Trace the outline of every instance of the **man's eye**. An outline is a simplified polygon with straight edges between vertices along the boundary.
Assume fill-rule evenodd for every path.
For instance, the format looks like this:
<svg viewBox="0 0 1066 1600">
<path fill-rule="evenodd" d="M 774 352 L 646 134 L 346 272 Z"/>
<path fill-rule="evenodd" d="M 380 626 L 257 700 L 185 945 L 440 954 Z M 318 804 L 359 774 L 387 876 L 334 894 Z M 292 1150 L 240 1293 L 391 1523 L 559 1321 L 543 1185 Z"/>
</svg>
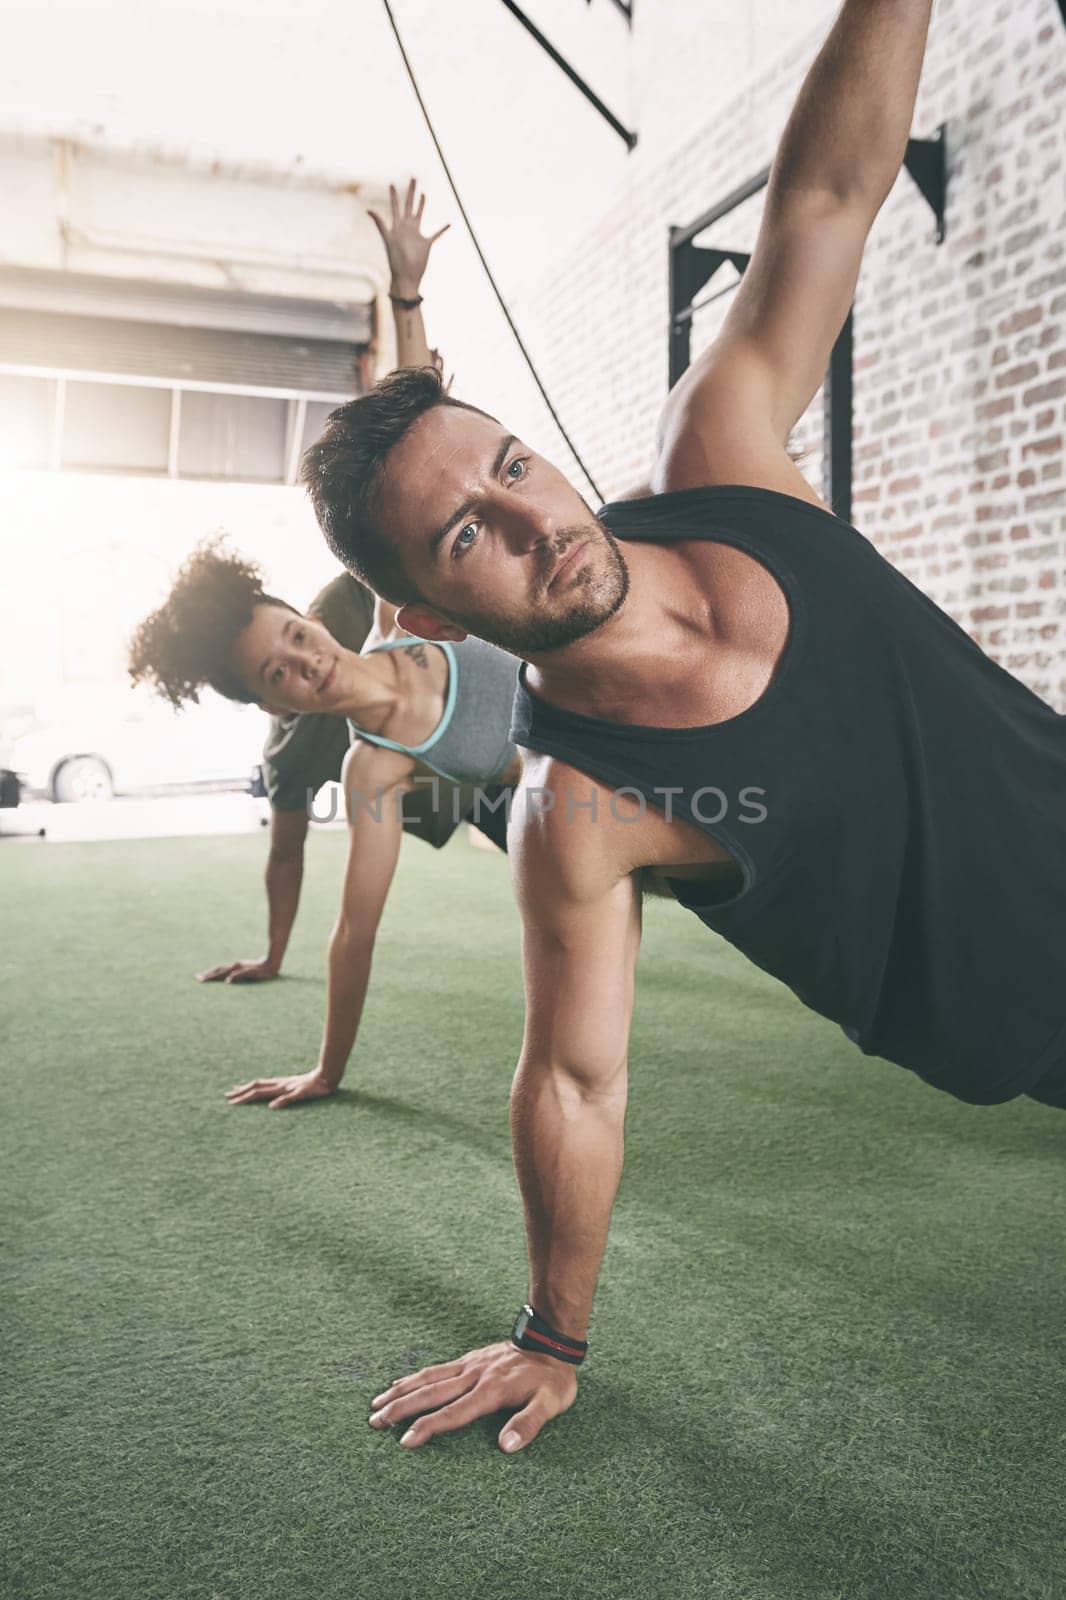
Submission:
<svg viewBox="0 0 1066 1600">
<path fill-rule="evenodd" d="M 294 630 L 294 637 L 297 643 L 303 642 L 305 635 L 302 629 Z"/>
<path fill-rule="evenodd" d="M 477 528 L 475 524 L 468 524 L 460 529 L 454 543 L 453 550 L 461 552 L 468 550 L 476 539 Z M 463 537 L 468 534 L 473 536 L 467 540 Z"/>
<path fill-rule="evenodd" d="M 270 675 L 270 680 L 272 684 L 276 684 L 280 682 L 283 675 L 283 668 L 279 666 L 274 669 Z"/>
<path fill-rule="evenodd" d="M 507 476 L 513 481 L 519 481 L 525 474 L 525 464 L 522 458 L 515 458 L 507 467 Z M 519 469 L 517 475 L 513 472 L 515 468 Z"/>
</svg>

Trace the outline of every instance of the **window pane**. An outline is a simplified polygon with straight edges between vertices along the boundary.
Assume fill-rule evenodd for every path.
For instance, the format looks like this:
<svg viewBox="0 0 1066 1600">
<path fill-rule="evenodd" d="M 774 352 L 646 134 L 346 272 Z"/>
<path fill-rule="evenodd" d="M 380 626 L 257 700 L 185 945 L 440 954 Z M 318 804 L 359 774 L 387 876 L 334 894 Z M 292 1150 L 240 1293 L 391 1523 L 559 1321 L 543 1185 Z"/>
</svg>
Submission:
<svg viewBox="0 0 1066 1600">
<path fill-rule="evenodd" d="M 54 383 L 48 380 L 17 376 L 0 375 L 0 467 L 44 468 L 47 464 L 51 415 L 54 402 Z"/>
<path fill-rule="evenodd" d="M 301 448 L 301 455 L 323 432 L 329 414 L 344 402 L 338 401 L 323 402 L 309 401 L 306 407 L 305 425 Z"/>
<path fill-rule="evenodd" d="M 283 481 L 287 412 L 287 401 L 248 396 L 187 391 L 182 394 L 178 462 L 180 476 L 219 479 L 238 479 L 277 482 Z"/>
<path fill-rule="evenodd" d="M 63 425 L 62 461 L 65 466 L 148 472 L 165 472 L 167 467 L 171 403 L 171 391 L 164 389 L 67 381 Z"/>
</svg>

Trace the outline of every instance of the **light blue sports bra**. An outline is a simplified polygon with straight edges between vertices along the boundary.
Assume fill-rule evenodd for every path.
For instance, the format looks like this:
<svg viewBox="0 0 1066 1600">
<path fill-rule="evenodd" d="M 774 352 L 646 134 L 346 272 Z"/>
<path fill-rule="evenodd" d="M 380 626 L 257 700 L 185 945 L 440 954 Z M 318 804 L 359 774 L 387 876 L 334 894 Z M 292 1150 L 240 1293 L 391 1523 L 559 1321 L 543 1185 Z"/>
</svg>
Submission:
<svg viewBox="0 0 1066 1600">
<path fill-rule="evenodd" d="M 422 641 L 412 637 L 385 641 L 368 649 L 365 654 L 423 643 L 443 651 L 448 665 L 448 682 L 443 713 L 435 730 L 418 745 L 406 745 L 379 734 L 369 733 L 348 720 L 353 735 L 376 745 L 413 756 L 438 775 L 456 783 L 487 784 L 498 782 L 510 765 L 516 752 L 508 734 L 519 665 L 517 658 L 481 640 L 468 637 L 462 641 Z"/>
</svg>

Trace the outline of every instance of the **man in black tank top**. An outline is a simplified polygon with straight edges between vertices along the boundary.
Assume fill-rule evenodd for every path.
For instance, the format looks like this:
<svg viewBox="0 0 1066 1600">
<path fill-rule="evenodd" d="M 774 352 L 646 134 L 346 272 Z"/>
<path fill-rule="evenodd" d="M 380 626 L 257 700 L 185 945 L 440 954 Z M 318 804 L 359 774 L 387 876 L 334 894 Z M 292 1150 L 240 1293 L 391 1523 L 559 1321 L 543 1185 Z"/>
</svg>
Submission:
<svg viewBox="0 0 1066 1600">
<path fill-rule="evenodd" d="M 522 1446 L 571 1402 L 622 1159 L 628 1036 L 641 925 L 641 882 L 651 877 L 861 1046 L 966 1101 L 989 1104 L 1022 1094 L 1066 1104 L 1066 721 L 994 663 L 857 532 L 831 515 L 787 455 L 788 434 L 815 394 L 852 299 L 867 233 L 902 164 L 924 51 L 931 0 L 847 0 L 799 95 L 773 165 L 758 242 L 721 333 L 666 399 L 647 488 L 596 516 L 562 475 L 490 417 L 449 399 L 431 374 L 402 373 L 336 414 L 303 469 L 327 540 L 346 566 L 398 606 L 401 626 L 440 640 L 474 632 L 524 658 L 512 734 L 528 751 L 509 841 L 525 935 L 527 1030 L 511 1097 L 515 1160 L 526 1210 L 532 1312 L 505 1341 L 401 1380 L 375 1400 L 375 1424 L 417 1416 L 408 1445 L 503 1406 L 522 1409 L 505 1430 Z"/>
</svg>

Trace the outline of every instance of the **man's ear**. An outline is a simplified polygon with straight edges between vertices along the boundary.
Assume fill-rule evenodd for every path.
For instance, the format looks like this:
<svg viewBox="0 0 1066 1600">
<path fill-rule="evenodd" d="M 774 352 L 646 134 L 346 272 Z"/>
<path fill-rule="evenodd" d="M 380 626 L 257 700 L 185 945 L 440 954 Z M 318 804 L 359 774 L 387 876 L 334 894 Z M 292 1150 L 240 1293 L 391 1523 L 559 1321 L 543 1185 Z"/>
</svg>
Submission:
<svg viewBox="0 0 1066 1600">
<path fill-rule="evenodd" d="M 428 640 L 437 642 L 445 640 L 458 643 L 467 638 L 466 630 L 442 617 L 432 608 L 415 603 L 401 605 L 396 614 L 396 620 L 399 626 L 406 631 Z"/>
</svg>

